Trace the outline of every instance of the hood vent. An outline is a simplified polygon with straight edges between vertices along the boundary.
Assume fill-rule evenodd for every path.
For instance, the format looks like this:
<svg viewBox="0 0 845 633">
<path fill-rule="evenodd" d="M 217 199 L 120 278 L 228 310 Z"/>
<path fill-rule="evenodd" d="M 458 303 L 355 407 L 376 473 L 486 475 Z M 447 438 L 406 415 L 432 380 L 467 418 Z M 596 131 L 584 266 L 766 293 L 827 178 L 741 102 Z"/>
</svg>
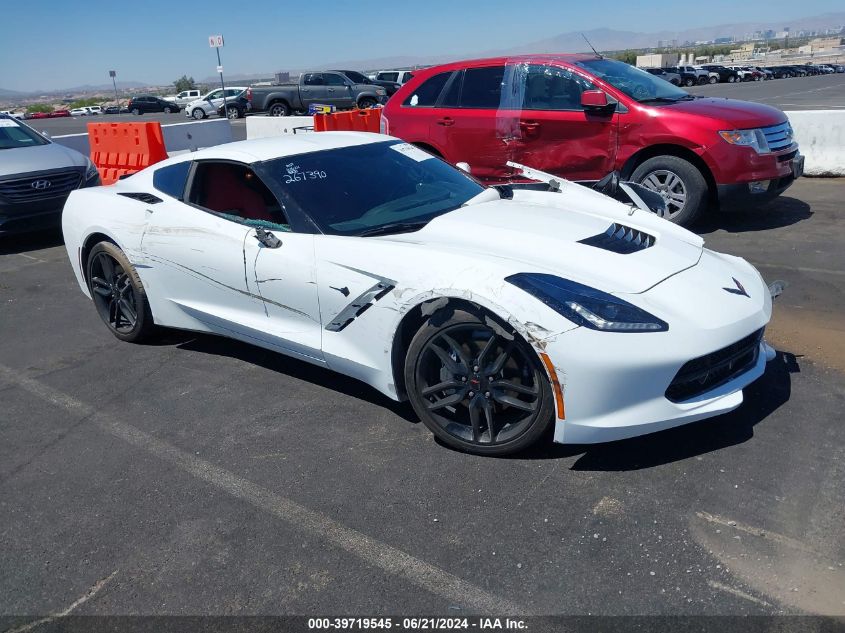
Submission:
<svg viewBox="0 0 845 633">
<path fill-rule="evenodd" d="M 580 243 L 620 254 L 629 254 L 646 249 L 654 245 L 655 237 L 633 228 L 618 223 L 614 223 L 603 233 L 579 240 Z"/>
</svg>

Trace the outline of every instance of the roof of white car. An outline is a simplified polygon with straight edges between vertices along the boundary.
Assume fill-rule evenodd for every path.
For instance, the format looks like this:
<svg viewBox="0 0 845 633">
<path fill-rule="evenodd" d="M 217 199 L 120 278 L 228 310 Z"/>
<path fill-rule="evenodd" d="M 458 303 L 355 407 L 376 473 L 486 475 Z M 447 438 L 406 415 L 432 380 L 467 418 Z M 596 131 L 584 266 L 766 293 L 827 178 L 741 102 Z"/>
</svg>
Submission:
<svg viewBox="0 0 845 633">
<path fill-rule="evenodd" d="M 320 132 L 289 135 L 233 142 L 204 149 L 195 152 L 179 155 L 168 162 L 174 163 L 182 160 L 225 159 L 248 163 L 256 162 L 313 152 L 361 145 L 390 140 L 399 140 L 389 136 L 364 132 Z"/>
</svg>

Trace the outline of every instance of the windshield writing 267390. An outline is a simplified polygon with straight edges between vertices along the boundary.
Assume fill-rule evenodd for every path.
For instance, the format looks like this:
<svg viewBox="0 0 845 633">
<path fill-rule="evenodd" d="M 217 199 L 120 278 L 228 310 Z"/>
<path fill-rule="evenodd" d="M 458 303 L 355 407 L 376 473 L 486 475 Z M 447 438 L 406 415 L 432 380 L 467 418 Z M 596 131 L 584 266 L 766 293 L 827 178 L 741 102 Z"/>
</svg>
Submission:
<svg viewBox="0 0 845 633">
<path fill-rule="evenodd" d="M 283 175 L 285 184 L 290 184 L 296 182 L 300 182 L 310 180 L 327 179 L 326 171 L 320 170 L 300 171 L 299 166 L 295 165 L 293 163 L 286 165 L 286 173 Z"/>
</svg>

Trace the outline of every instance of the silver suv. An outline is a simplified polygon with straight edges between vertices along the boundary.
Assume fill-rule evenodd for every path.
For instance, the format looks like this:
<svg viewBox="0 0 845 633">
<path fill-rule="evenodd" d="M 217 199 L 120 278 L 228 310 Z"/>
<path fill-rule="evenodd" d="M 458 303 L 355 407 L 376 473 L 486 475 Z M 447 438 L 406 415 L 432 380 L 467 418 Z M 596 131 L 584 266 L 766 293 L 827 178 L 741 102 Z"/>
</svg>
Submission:
<svg viewBox="0 0 845 633">
<path fill-rule="evenodd" d="M 87 157 L 76 151 L 55 143 L 20 121 L 3 114 L 0 118 L 0 235 L 11 233 L 59 226 L 64 203 L 72 190 L 101 184 L 97 168 Z"/>
<path fill-rule="evenodd" d="M 190 102 L 185 108 L 185 116 L 200 120 L 206 118 L 211 115 L 217 114 L 217 110 L 224 104 L 224 89 L 215 89 L 200 98 Z M 225 97 L 227 101 L 236 99 L 239 95 L 247 89 L 246 87 L 227 87 L 225 90 Z"/>
</svg>

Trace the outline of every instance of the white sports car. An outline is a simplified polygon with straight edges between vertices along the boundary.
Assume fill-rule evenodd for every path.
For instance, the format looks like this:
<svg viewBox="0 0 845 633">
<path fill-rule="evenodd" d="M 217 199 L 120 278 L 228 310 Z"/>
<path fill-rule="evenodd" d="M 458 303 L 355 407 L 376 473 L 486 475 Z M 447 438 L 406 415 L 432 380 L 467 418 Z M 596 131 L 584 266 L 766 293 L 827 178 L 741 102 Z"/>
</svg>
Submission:
<svg viewBox="0 0 845 633">
<path fill-rule="evenodd" d="M 464 172 L 398 139 L 375 134 L 336 132 L 236 142 L 169 159 L 110 186 L 73 191 L 62 214 L 65 243 L 80 286 L 111 331 L 123 341 L 139 341 L 160 326 L 215 333 L 284 353 L 356 378 L 396 400 L 407 399 L 428 428 L 451 447 L 482 454 L 504 454 L 526 448 L 552 427 L 555 442 L 596 443 L 648 433 L 728 412 L 742 403 L 742 388 L 760 376 L 775 352 L 762 341 L 772 307 L 770 291 L 757 271 L 744 260 L 704 249 L 702 238 L 655 215 L 574 183 L 552 182 L 550 188 L 484 187 Z"/>
</svg>

